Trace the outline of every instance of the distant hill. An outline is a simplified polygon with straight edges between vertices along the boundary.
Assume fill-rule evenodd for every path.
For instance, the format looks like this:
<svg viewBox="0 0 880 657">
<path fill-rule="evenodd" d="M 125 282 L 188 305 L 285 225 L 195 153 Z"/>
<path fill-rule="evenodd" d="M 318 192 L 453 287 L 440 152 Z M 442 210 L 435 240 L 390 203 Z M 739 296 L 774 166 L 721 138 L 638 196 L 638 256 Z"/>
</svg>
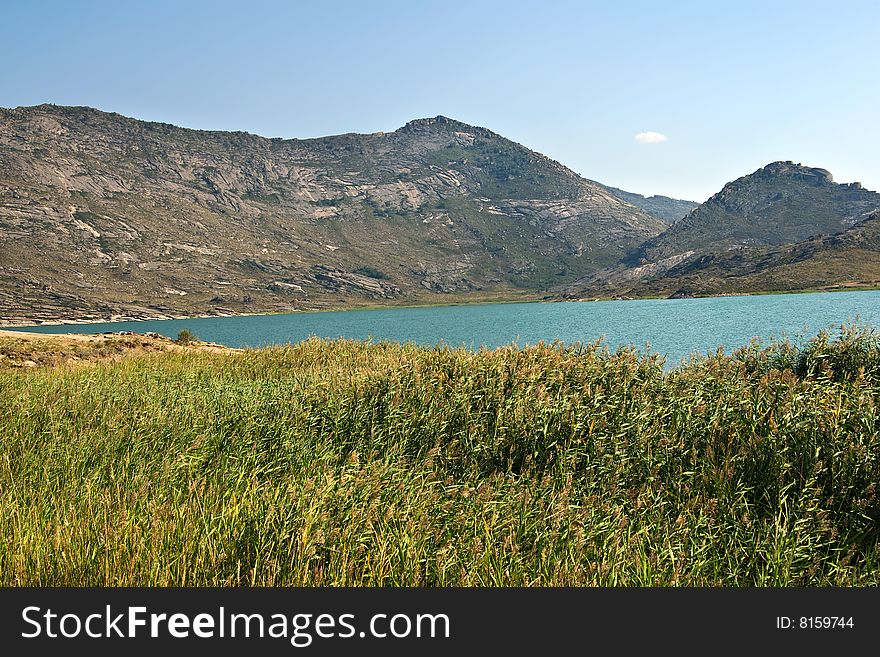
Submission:
<svg viewBox="0 0 880 657">
<path fill-rule="evenodd" d="M 880 286 L 880 212 L 875 212 L 862 222 L 836 235 L 817 237 L 791 244 L 769 247 L 744 248 L 713 254 L 706 254 L 672 267 L 661 275 L 644 281 L 636 288 L 639 295 L 673 296 L 680 297 L 764 291 L 783 291 L 872 287 Z"/>
<path fill-rule="evenodd" d="M 590 274 L 573 283 L 560 285 L 560 294 L 567 297 L 622 296 L 682 296 L 871 285 L 880 280 L 876 246 L 880 194 L 863 189 L 860 184 L 836 184 L 828 171 L 787 162 L 776 162 L 725 185 L 721 191 L 660 234 L 649 239 L 614 266 Z"/>
<path fill-rule="evenodd" d="M 880 206 L 880 194 L 863 189 L 859 184 L 836 184 L 827 170 L 786 162 L 774 162 L 750 174 L 725 185 L 723 189 L 664 232 L 643 244 L 630 259 L 630 264 L 642 264 L 659 261 L 689 251 L 701 252 L 736 246 L 778 245 L 799 241 L 814 236 L 838 233 L 856 224 Z"/>
<path fill-rule="evenodd" d="M 46 106 L 0 110 L 0 320 L 85 319 L 279 311 L 377 303 L 407 303 L 533 295 L 611 265 L 666 228 L 661 220 L 601 185 L 581 177 L 559 163 L 488 130 L 440 116 L 413 121 L 393 132 L 299 140 L 270 139 L 245 133 L 190 130 L 166 124 L 144 122 L 89 108 Z"/>
<path fill-rule="evenodd" d="M 615 188 L 606 186 L 611 193 L 620 198 L 643 210 L 667 224 L 672 224 L 685 216 L 700 205 L 696 202 L 671 198 L 666 196 L 654 195 L 649 197 Z"/>
</svg>

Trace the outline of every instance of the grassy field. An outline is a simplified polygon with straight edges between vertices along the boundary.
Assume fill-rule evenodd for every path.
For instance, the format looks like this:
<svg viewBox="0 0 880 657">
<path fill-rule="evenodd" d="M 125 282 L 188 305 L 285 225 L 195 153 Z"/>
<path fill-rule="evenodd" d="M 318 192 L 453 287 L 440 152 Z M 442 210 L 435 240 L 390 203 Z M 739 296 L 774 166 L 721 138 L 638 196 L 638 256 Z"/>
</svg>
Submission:
<svg viewBox="0 0 880 657">
<path fill-rule="evenodd" d="M 7 347 L 0 362 L 0 585 L 759 585 L 880 585 L 880 430 L 876 400 L 880 391 L 880 339 L 867 329 L 848 329 L 837 340 L 823 333 L 808 344 L 748 348 L 731 356 L 712 355 L 667 372 L 659 358 L 630 351 L 609 352 L 599 345 L 514 347 L 488 351 L 315 340 L 289 347 L 235 352 L 184 347 L 135 351 L 129 358 L 93 345 L 96 356 L 38 358 L 39 345 Z"/>
</svg>

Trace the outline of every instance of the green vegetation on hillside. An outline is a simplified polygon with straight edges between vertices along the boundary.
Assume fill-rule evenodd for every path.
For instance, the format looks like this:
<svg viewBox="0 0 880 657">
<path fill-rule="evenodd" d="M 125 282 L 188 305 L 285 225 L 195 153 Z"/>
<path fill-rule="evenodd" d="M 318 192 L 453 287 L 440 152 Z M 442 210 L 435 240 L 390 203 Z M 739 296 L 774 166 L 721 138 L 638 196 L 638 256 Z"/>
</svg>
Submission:
<svg viewBox="0 0 880 657">
<path fill-rule="evenodd" d="M 847 329 L 837 341 L 823 333 L 807 345 L 778 344 L 701 357 L 668 372 L 659 357 L 626 350 L 610 353 L 600 345 L 511 347 L 488 351 L 313 340 L 293 346 L 231 353 L 182 350 L 58 367 L 0 368 L 0 584 L 13 585 L 877 585 L 880 562 L 880 439 L 877 404 L 880 387 L 880 339 L 868 330 Z"/>
<path fill-rule="evenodd" d="M 802 241 L 817 236 L 840 233 L 866 217 L 880 206 L 880 194 L 864 189 L 858 184 L 836 184 L 828 171 L 787 162 L 774 162 L 753 173 L 726 184 L 722 190 L 663 233 L 646 241 L 630 258 L 631 263 L 653 262 L 688 251 L 705 252 L 722 250 L 732 246 L 780 245 Z"/>
<path fill-rule="evenodd" d="M 707 295 L 730 293 L 832 289 L 874 288 L 880 285 L 880 212 L 876 212 L 867 219 L 847 230 L 835 235 L 818 237 L 793 244 L 771 247 L 757 247 L 726 252 L 706 254 L 673 267 L 659 276 L 642 282 L 624 293 L 632 296 Z"/>
</svg>

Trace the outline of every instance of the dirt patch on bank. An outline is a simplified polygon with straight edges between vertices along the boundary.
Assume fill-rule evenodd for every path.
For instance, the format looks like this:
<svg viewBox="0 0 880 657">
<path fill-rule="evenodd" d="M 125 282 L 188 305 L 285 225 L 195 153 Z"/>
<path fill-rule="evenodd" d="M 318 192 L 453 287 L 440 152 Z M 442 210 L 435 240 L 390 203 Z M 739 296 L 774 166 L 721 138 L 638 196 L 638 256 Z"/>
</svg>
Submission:
<svg viewBox="0 0 880 657">
<path fill-rule="evenodd" d="M 102 360 L 116 360 L 151 353 L 167 351 L 208 351 L 218 353 L 234 352 L 238 350 L 211 343 L 192 341 L 184 345 L 155 333 L 141 334 L 126 332 L 95 334 L 47 334 L 0 330 L 0 368 L 17 368 L 42 367 Z"/>
</svg>

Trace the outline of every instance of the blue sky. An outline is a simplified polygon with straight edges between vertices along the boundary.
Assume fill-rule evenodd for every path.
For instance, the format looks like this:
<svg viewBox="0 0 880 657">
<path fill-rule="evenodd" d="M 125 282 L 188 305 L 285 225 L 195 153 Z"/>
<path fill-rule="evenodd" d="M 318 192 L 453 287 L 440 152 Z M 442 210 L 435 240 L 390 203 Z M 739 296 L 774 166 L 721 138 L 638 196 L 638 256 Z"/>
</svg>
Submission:
<svg viewBox="0 0 880 657">
<path fill-rule="evenodd" d="M 244 130 L 267 136 L 305 137 L 352 132 L 391 131 L 411 119 L 441 114 L 491 129 L 562 162 L 584 176 L 637 192 L 704 200 L 728 181 L 775 160 L 788 159 L 830 169 L 838 181 L 858 181 L 880 191 L 880 2 L 750 2 L 492 2 L 488 1 L 264 2 L 182 2 L 6 2 L 0 12 L 0 105 L 10 107 L 43 103 L 87 105 L 140 118 L 205 129 Z M 650 131 L 667 137 L 637 141 L 635 136 Z"/>
</svg>

